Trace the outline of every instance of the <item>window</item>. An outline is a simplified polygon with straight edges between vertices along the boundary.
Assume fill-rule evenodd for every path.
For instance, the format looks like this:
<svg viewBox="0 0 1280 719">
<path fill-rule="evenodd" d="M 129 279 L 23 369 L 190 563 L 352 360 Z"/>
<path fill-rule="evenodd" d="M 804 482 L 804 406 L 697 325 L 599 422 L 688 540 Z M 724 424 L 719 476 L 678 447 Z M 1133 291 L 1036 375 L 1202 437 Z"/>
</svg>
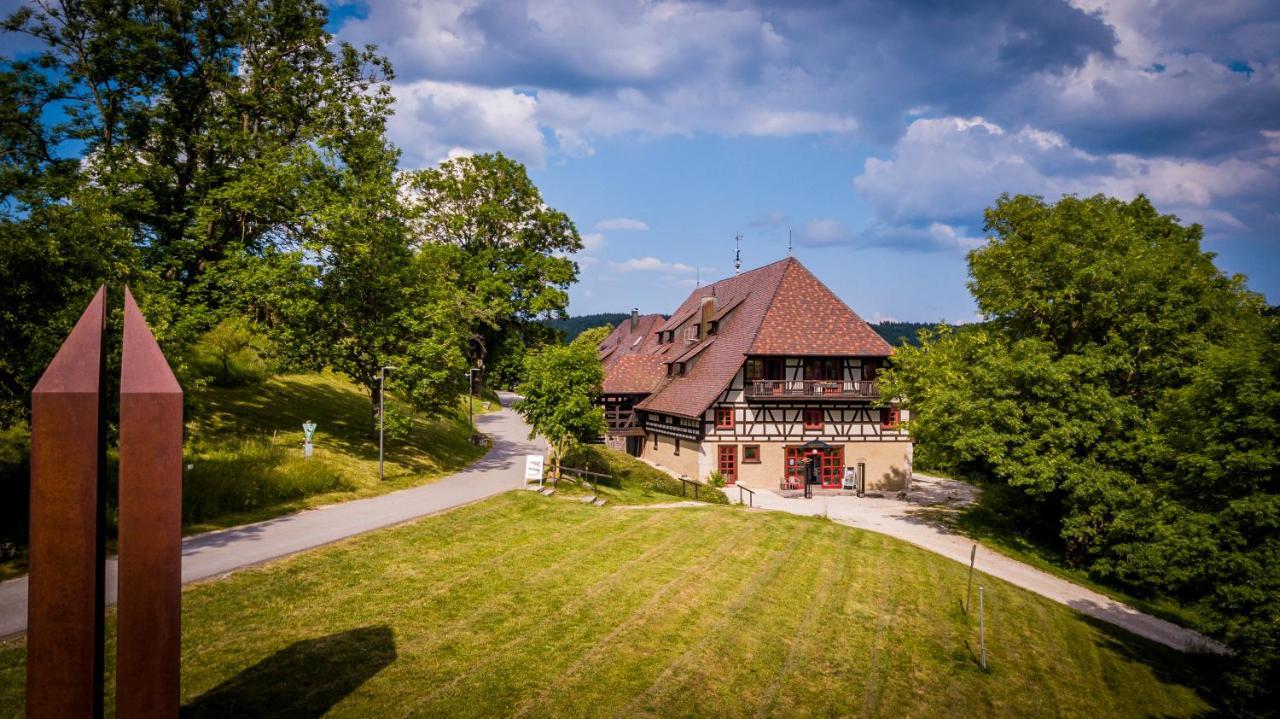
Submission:
<svg viewBox="0 0 1280 719">
<path fill-rule="evenodd" d="M 747 464 L 755 464 L 760 463 L 760 445 L 744 445 L 742 453 L 742 463 Z"/>
<path fill-rule="evenodd" d="M 882 408 L 880 411 L 881 418 L 880 420 L 882 429 L 894 430 L 898 429 L 900 422 L 900 410 L 897 408 Z"/>
<path fill-rule="evenodd" d="M 841 359 L 829 359 L 807 359 L 804 364 L 804 380 L 841 380 Z"/>
<path fill-rule="evenodd" d="M 805 430 L 822 430 L 824 426 L 823 410 L 819 409 L 805 409 L 803 412 L 803 424 Z"/>
<path fill-rule="evenodd" d="M 764 375 L 764 364 L 763 360 L 755 359 L 749 359 L 745 365 L 745 378 L 748 382 L 763 379 Z"/>
<path fill-rule="evenodd" d="M 735 425 L 734 409 L 730 408 L 717 408 L 715 411 L 715 425 L 717 429 L 733 429 Z"/>
<path fill-rule="evenodd" d="M 718 459 L 717 468 L 724 477 L 727 484 L 734 484 L 736 480 L 737 449 L 736 445 L 719 445 L 718 452 Z"/>
<path fill-rule="evenodd" d="M 867 380 L 875 380 L 876 378 L 879 366 L 879 361 L 875 359 L 862 359 L 862 379 Z"/>
</svg>

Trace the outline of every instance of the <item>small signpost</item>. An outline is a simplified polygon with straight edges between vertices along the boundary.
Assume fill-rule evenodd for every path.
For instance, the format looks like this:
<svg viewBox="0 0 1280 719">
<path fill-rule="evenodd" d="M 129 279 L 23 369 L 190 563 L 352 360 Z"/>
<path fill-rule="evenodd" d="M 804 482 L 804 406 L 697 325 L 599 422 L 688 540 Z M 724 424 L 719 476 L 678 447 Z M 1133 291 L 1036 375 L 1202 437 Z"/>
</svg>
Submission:
<svg viewBox="0 0 1280 719">
<path fill-rule="evenodd" d="M 312 437 L 317 427 L 316 423 L 309 420 L 304 422 L 302 426 L 304 431 L 304 457 L 310 458 L 313 452 Z"/>
<path fill-rule="evenodd" d="M 539 454 L 526 455 L 525 476 L 525 483 L 535 481 L 542 487 L 544 478 L 544 457 Z"/>
</svg>

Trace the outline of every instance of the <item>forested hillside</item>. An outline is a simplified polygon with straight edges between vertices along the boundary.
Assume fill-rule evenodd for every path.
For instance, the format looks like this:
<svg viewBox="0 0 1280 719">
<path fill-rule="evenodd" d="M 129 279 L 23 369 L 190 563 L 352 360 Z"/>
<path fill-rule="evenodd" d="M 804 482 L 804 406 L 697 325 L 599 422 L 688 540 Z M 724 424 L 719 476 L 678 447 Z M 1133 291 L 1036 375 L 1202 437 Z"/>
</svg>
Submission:
<svg viewBox="0 0 1280 719">
<path fill-rule="evenodd" d="M 545 320 L 543 324 L 564 334 L 564 342 L 571 342 L 585 330 L 600 326 L 608 326 L 612 327 L 629 317 L 629 313 L 600 313 L 568 317 L 570 318 L 564 319 Z"/>
</svg>

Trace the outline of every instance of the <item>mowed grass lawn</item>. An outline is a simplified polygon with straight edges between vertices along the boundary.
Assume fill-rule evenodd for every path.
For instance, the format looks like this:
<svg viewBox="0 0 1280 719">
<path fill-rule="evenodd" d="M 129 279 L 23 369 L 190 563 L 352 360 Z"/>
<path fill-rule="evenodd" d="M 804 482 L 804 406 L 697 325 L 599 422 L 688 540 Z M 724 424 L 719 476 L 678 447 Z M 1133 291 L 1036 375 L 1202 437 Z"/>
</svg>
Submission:
<svg viewBox="0 0 1280 719">
<path fill-rule="evenodd" d="M 967 568 L 896 540 L 822 520 L 722 506 L 667 508 L 594 508 L 569 500 L 515 492 L 190 588 L 184 592 L 182 690 L 185 716 L 541 716 L 1056 716 L 1101 717 L 1194 715 L 1210 709 L 1187 681 L 1196 675 L 1184 657 L 984 575 L 989 671 L 978 668 L 978 624 L 960 610 Z M 23 711 L 24 648 L 20 640 L 0 647 L 0 707 L 15 717 Z M 114 611 L 109 617 L 108 657 L 114 649 Z"/>
</svg>

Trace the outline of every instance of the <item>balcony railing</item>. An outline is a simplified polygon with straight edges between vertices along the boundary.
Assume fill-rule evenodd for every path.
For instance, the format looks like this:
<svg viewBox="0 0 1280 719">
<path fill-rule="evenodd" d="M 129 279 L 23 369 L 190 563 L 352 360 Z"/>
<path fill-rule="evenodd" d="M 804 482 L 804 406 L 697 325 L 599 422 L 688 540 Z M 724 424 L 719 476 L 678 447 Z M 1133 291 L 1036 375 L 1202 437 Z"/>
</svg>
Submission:
<svg viewBox="0 0 1280 719">
<path fill-rule="evenodd" d="M 879 396 L 876 382 L 872 380 L 755 380 L 748 384 L 746 391 L 746 399 L 874 399 Z"/>
</svg>

